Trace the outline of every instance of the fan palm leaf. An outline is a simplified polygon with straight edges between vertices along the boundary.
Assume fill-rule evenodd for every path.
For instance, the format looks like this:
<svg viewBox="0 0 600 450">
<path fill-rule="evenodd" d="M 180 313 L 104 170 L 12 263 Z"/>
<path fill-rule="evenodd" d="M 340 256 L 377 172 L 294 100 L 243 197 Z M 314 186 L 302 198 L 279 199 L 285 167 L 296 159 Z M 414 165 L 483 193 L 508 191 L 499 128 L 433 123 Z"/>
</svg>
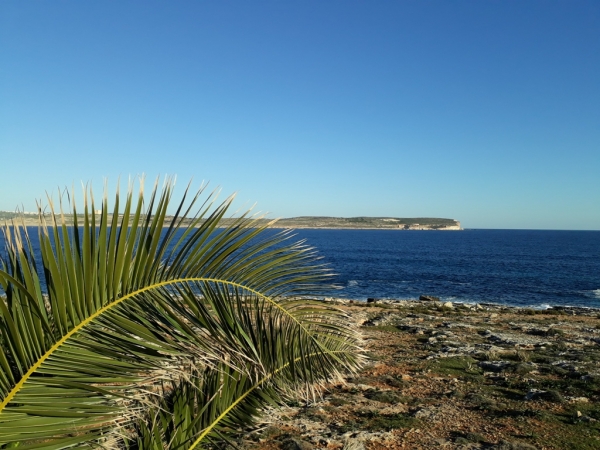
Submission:
<svg viewBox="0 0 600 450">
<path fill-rule="evenodd" d="M 0 445 L 18 445 L 22 449 L 80 448 L 102 442 L 112 429 L 126 430 L 161 394 L 163 386 L 203 369 L 203 381 L 230 372 L 232 379 L 245 379 L 241 386 L 261 386 L 276 373 L 285 372 L 289 383 L 318 381 L 359 365 L 358 341 L 339 311 L 293 298 L 315 290 L 330 275 L 319 262 L 314 251 L 301 243 L 291 243 L 289 232 L 272 233 L 246 213 L 222 227 L 222 221 L 233 198 L 216 205 L 214 192 L 201 202 L 202 188 L 190 196 L 189 185 L 173 217 L 166 216 L 175 185 L 169 178 L 160 190 L 157 183 L 146 199 L 142 183 L 135 203 L 131 184 L 122 205 L 118 193 L 110 215 L 106 190 L 97 215 L 92 189 L 84 189 L 83 214 L 78 213 L 72 192 L 61 198 L 58 207 L 49 199 L 50 214 L 44 215 L 41 205 L 38 232 L 40 254 L 36 254 L 27 228 L 16 220 L 4 228 L 6 252 L 0 263 L 0 286 L 6 295 L 0 301 Z M 67 222 L 63 197 L 70 201 L 72 225 Z"/>
</svg>

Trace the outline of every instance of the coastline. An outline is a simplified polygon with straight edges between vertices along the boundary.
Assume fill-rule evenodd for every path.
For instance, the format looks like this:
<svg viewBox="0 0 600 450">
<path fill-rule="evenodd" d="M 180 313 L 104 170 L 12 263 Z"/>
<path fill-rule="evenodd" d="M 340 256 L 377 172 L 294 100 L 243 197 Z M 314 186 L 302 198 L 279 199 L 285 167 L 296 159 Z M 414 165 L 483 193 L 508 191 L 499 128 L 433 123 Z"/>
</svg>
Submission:
<svg viewBox="0 0 600 450">
<path fill-rule="evenodd" d="M 305 226 L 280 226 L 274 225 L 269 227 L 275 229 L 307 229 L 318 230 L 322 229 L 333 230 L 379 230 L 402 231 L 464 231 L 464 228 L 429 228 L 407 229 L 400 228 L 380 227 L 331 227 L 321 226 L 317 227 Z"/>
<path fill-rule="evenodd" d="M 436 218 L 402 218 L 380 217 L 353 217 L 349 218 L 318 216 L 304 216 L 302 217 L 282 218 L 274 219 L 258 218 L 255 223 L 257 227 L 268 225 L 269 228 L 284 229 L 362 229 L 370 230 L 375 229 L 384 229 L 410 231 L 425 230 L 454 231 L 463 230 L 460 222 L 454 219 Z M 14 220 L 27 226 L 39 226 L 39 218 L 37 214 L 29 213 L 22 214 L 5 211 L 0 211 L 0 220 L 8 225 L 10 221 Z M 237 219 L 225 218 L 221 220 L 220 228 L 226 227 L 232 224 Z M 63 217 L 69 227 L 73 225 L 73 216 L 68 214 Z M 107 220 L 111 221 L 114 214 L 108 214 Z M 192 220 L 185 218 L 182 223 L 188 223 Z M 173 217 L 167 216 L 167 220 Z"/>
<path fill-rule="evenodd" d="M 334 297 L 321 297 L 318 301 L 345 306 L 366 304 L 386 308 L 406 309 L 415 308 L 425 305 L 441 308 L 461 308 L 470 311 L 512 311 L 529 313 L 552 314 L 559 312 L 564 312 L 568 314 L 575 315 L 579 314 L 593 316 L 600 314 L 600 307 L 586 306 L 558 305 L 547 305 L 544 307 L 537 305 L 521 306 L 490 302 L 477 302 L 447 301 L 443 300 L 437 301 L 406 299 L 369 299 L 365 300 Z"/>
</svg>

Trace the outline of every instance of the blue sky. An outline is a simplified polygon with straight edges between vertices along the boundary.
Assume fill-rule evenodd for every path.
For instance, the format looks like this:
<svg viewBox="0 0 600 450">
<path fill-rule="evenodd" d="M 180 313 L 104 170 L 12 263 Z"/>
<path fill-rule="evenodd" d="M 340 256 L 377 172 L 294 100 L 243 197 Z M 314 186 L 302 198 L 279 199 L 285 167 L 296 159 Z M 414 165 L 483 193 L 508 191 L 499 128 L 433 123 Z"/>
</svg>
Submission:
<svg viewBox="0 0 600 450">
<path fill-rule="evenodd" d="M 423 217 L 451 217 L 472 228 L 600 229 L 600 1 L 449 1 L 154 2 L 4 1 L 0 3 L 0 210 L 11 210 L 20 205 L 30 211 L 47 190 L 91 180 L 99 191 L 106 176 L 113 185 L 119 176 L 177 174 L 180 184 L 205 180 L 229 193 L 238 191 L 238 206 L 252 205 L 276 218 L 305 215 Z"/>
</svg>

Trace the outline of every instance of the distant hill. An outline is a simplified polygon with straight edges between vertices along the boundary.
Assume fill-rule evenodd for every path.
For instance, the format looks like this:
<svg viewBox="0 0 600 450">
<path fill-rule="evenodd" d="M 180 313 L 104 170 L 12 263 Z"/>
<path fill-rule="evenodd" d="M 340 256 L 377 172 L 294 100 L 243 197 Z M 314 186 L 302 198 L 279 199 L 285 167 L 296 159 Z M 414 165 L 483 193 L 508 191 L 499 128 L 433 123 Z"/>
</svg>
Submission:
<svg viewBox="0 0 600 450">
<path fill-rule="evenodd" d="M 461 229 L 460 222 L 453 219 L 439 218 L 403 218 L 381 217 L 357 217 L 347 218 L 333 217 L 311 216 L 299 217 L 280 219 L 275 226 L 277 227 L 302 228 L 337 228 L 360 229 L 396 229 L 415 230 L 419 229 L 436 230 L 456 230 Z"/>
<path fill-rule="evenodd" d="M 36 221 L 38 217 L 38 213 L 18 213 L 6 211 L 0 211 L 0 223 L 3 223 L 2 224 L 6 221 L 20 216 L 24 217 L 28 224 L 31 221 Z"/>
<path fill-rule="evenodd" d="M 341 229 L 389 229 L 412 230 L 461 230 L 460 222 L 453 219 L 439 218 L 404 218 L 382 217 L 355 217 L 349 218 L 318 216 L 304 216 L 298 217 L 280 219 L 272 226 L 276 228 L 318 228 Z M 34 213 L 24 213 L 25 225 L 32 226 L 37 225 L 38 214 Z M 20 215 L 16 213 L 4 211 L 0 211 L 0 225 Z M 68 224 L 72 223 L 72 215 L 64 215 Z M 223 226 L 228 224 L 234 219 L 223 219 Z M 259 223 L 264 224 L 268 223 L 269 219 L 260 219 Z"/>
</svg>

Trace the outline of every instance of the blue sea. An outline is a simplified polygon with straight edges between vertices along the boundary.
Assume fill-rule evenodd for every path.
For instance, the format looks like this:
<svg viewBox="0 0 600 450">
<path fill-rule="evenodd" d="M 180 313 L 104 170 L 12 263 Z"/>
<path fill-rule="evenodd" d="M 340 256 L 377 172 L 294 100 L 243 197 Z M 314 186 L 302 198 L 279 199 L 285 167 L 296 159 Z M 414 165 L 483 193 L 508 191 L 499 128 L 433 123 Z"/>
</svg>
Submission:
<svg viewBox="0 0 600 450">
<path fill-rule="evenodd" d="M 334 271 L 336 288 L 326 292 L 327 296 L 366 301 L 368 297 L 384 299 L 417 299 L 421 294 L 437 296 L 446 301 L 477 303 L 483 302 L 542 308 L 554 305 L 600 307 L 600 231 L 482 230 L 444 231 L 355 230 L 301 229 L 295 232 L 298 239 L 306 239 L 308 244 L 317 248 L 323 259 Z M 31 230 L 34 247 L 37 243 L 37 231 Z M 4 248 L 0 234 L 0 250 Z"/>
<path fill-rule="evenodd" d="M 328 293 L 332 296 L 350 299 L 365 300 L 370 297 L 385 299 L 416 299 L 422 294 L 437 296 L 446 301 L 461 302 L 488 302 L 518 306 L 545 307 L 557 305 L 600 307 L 600 231 L 484 230 L 442 231 L 348 230 L 320 230 L 298 230 L 297 235 L 316 248 L 337 274 L 335 278 L 338 288 Z"/>
</svg>

